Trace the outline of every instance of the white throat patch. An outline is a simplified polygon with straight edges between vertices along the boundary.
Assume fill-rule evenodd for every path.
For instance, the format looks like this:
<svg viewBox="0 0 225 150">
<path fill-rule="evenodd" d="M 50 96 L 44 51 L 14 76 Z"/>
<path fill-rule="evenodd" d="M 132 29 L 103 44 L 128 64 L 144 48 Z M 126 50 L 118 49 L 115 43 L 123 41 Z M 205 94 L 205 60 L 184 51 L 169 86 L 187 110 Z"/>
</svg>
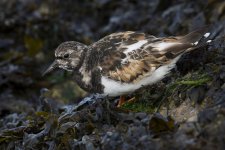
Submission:
<svg viewBox="0 0 225 150">
<path fill-rule="evenodd" d="M 91 72 L 86 72 L 84 68 L 82 66 L 79 70 L 79 71 L 83 76 L 82 80 L 85 84 L 89 84 L 91 80 Z"/>
</svg>

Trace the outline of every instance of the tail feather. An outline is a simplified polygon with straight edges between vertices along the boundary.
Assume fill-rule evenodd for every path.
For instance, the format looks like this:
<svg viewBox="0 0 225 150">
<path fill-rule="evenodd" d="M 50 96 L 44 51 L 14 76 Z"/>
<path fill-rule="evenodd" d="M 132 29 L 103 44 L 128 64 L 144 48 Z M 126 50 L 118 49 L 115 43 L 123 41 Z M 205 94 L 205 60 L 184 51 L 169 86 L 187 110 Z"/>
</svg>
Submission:
<svg viewBox="0 0 225 150">
<path fill-rule="evenodd" d="M 196 46 L 203 43 L 211 42 L 209 38 L 211 34 L 209 31 L 209 27 L 204 27 L 200 29 L 192 32 L 186 35 L 180 39 L 181 42 L 186 43 L 191 43 L 195 46 Z"/>
</svg>

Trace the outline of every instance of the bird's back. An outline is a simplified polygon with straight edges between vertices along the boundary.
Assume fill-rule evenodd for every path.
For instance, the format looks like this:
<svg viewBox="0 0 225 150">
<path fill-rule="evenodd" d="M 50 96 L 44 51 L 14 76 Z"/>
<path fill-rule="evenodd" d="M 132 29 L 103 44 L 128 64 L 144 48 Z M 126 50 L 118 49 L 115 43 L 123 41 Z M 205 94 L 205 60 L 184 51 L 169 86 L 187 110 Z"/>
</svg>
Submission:
<svg viewBox="0 0 225 150">
<path fill-rule="evenodd" d="M 202 29 L 198 30 L 184 36 L 178 36 L 163 38 L 157 38 L 154 36 L 143 33 L 130 31 L 124 32 L 114 33 L 105 37 L 89 46 L 93 49 L 98 53 L 98 61 L 99 59 L 98 67 L 101 68 L 102 75 L 106 77 L 120 82 L 125 83 L 135 82 L 143 78 L 143 76 L 151 74 L 161 66 L 170 64 L 174 62 L 178 56 L 179 57 L 188 50 L 194 49 L 198 46 L 198 42 L 205 36 L 209 36 L 206 34 L 207 28 Z"/>
</svg>

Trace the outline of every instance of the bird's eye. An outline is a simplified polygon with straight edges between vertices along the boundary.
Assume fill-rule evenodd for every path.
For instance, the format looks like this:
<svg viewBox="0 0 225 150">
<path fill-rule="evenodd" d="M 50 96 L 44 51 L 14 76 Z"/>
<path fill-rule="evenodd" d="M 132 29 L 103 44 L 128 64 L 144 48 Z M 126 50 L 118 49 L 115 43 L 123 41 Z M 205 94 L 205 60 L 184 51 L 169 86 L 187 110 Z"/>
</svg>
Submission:
<svg viewBox="0 0 225 150">
<path fill-rule="evenodd" d="M 68 53 L 64 55 L 63 58 L 69 58 L 69 54 Z"/>
</svg>

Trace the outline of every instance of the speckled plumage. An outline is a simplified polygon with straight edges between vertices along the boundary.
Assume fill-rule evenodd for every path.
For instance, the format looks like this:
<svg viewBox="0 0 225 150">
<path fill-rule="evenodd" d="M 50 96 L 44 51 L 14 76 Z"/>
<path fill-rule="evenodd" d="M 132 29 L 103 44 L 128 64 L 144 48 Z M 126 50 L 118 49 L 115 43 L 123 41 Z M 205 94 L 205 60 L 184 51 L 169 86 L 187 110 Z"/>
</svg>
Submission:
<svg viewBox="0 0 225 150">
<path fill-rule="evenodd" d="M 209 33 L 206 33 L 207 29 L 203 28 L 184 36 L 169 37 L 163 38 L 157 38 L 154 36 L 143 33 L 130 31 L 111 34 L 88 46 L 74 41 L 62 43 L 55 51 L 56 61 L 48 68 L 47 73 L 57 67 L 70 71 L 74 71 L 75 79 L 80 86 L 88 92 L 99 93 L 106 95 L 113 96 L 123 95 L 136 90 L 145 85 L 156 83 L 166 76 L 175 65 L 180 56 L 186 52 L 194 49 L 207 43 L 206 40 L 201 39 L 208 39 Z"/>
</svg>

